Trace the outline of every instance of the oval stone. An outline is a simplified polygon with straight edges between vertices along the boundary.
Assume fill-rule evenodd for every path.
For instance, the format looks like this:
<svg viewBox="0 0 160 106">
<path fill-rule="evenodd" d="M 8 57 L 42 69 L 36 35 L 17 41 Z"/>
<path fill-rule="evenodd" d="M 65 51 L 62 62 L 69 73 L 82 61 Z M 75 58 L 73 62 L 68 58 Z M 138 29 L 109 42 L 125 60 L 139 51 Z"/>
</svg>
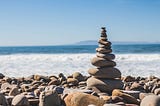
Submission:
<svg viewBox="0 0 160 106">
<path fill-rule="evenodd" d="M 104 58 L 108 60 L 112 60 L 115 59 L 115 55 L 113 54 L 107 54 L 97 53 L 97 55 L 96 53 L 97 57 Z"/>
<path fill-rule="evenodd" d="M 112 52 L 112 49 L 100 48 L 96 48 L 96 51 L 100 53 L 105 53 L 103 54 L 107 53 L 107 54 Z"/>
<path fill-rule="evenodd" d="M 88 78 L 87 82 L 87 86 L 90 87 L 95 87 L 101 91 L 102 92 L 109 92 L 109 93 L 113 91 L 111 90 L 118 89 L 122 89 L 123 87 L 123 82 L 120 80 L 118 80 L 114 79 L 116 80 L 110 79 L 99 79 L 92 77 L 90 78 Z"/>
<path fill-rule="evenodd" d="M 99 43 L 99 47 L 102 48 L 111 49 L 111 46 L 107 46 L 100 44 Z"/>
<path fill-rule="evenodd" d="M 91 104 L 95 105 L 96 106 L 104 106 L 102 105 L 106 102 L 105 101 L 95 96 L 89 94 L 77 92 L 73 93 L 71 93 L 66 96 L 64 100 L 65 101 L 65 105 L 68 106 L 87 106 Z"/>
<path fill-rule="evenodd" d="M 97 42 L 99 43 L 106 46 L 111 46 L 111 42 L 102 40 L 101 39 Z"/>
<path fill-rule="evenodd" d="M 105 67 L 101 68 L 92 68 L 88 70 L 88 73 L 93 76 L 97 78 L 113 78 L 111 79 L 116 78 L 120 78 L 121 77 L 121 73 L 117 68 L 109 67 Z"/>
<path fill-rule="evenodd" d="M 92 65 L 99 67 L 106 67 L 104 66 L 112 67 L 116 66 L 116 63 L 114 61 L 110 61 L 103 58 L 95 57 L 91 60 Z"/>
<path fill-rule="evenodd" d="M 147 96 L 143 99 L 142 100 L 140 106 L 160 106 L 160 97 L 156 95 L 151 95 Z"/>
</svg>

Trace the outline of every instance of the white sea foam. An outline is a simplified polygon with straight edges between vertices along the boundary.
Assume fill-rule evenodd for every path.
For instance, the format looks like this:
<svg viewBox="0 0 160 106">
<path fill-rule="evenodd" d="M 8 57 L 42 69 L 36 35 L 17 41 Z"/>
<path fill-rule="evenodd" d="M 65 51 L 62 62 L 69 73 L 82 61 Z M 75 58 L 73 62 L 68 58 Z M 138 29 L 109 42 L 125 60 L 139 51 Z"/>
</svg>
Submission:
<svg viewBox="0 0 160 106">
<path fill-rule="evenodd" d="M 96 55 L 94 54 L 17 54 L 13 55 L 0 55 L 0 73 L 2 73 L 8 76 L 14 76 L 16 77 L 34 75 L 32 74 L 52 75 L 52 74 L 56 75 L 60 73 L 64 73 L 65 75 L 69 75 L 76 71 L 80 72 L 85 75 L 89 75 L 87 73 L 88 68 L 95 67 L 91 65 L 90 60 L 92 58 Z M 115 61 L 117 62 L 117 68 L 119 68 L 122 73 L 122 75 L 144 76 L 148 76 L 153 75 L 160 77 L 160 54 L 117 54 L 116 57 Z"/>
</svg>

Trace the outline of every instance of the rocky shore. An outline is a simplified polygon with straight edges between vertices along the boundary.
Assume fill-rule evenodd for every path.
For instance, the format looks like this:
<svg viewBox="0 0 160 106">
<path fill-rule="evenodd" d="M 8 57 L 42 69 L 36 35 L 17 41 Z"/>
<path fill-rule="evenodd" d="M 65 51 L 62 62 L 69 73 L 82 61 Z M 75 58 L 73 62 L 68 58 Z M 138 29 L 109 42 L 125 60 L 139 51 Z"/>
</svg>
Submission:
<svg viewBox="0 0 160 106">
<path fill-rule="evenodd" d="M 124 83 L 123 88 L 124 89 L 113 89 L 113 91 L 109 92 L 102 92 L 95 87 L 87 87 L 87 79 L 91 77 L 89 76 L 85 76 L 78 72 L 76 72 L 71 75 L 66 77 L 61 72 L 58 76 L 50 75 L 52 76 L 33 75 L 28 77 L 18 78 L 4 76 L 3 74 L 0 74 L 0 105 L 5 106 L 140 106 L 160 106 L 160 78 L 154 77 L 156 76 L 151 76 L 146 78 L 138 77 L 127 76 L 125 77 L 121 77 L 121 81 Z"/>
<path fill-rule="evenodd" d="M 145 78 L 141 77 L 125 76 L 121 76 L 121 73 L 119 69 L 115 68 L 117 62 L 114 62 L 115 56 L 112 52 L 111 46 L 111 42 L 108 41 L 106 31 L 104 27 L 103 27 L 101 32 L 101 36 L 99 40 L 99 46 L 96 50 L 97 54 L 92 60 L 91 58 L 91 64 L 96 67 L 88 70 L 89 76 L 85 76 L 78 72 L 75 72 L 69 76 L 65 76 L 62 72 L 58 76 L 52 75 L 48 76 L 38 75 L 34 75 L 27 77 L 18 78 L 12 77 L 8 77 L 0 73 L 0 105 L 3 106 L 160 106 L 160 78 L 152 76 Z"/>
</svg>

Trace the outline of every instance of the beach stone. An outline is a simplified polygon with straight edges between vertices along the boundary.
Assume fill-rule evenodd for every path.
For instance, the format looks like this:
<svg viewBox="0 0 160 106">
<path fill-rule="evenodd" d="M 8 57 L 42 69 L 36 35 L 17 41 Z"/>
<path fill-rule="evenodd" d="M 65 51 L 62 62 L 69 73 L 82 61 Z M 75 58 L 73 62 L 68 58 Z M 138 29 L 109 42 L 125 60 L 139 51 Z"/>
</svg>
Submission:
<svg viewBox="0 0 160 106">
<path fill-rule="evenodd" d="M 30 106 L 29 102 L 25 95 L 21 94 L 20 94 L 18 95 L 17 95 L 13 98 L 12 103 L 13 106 Z"/>
<path fill-rule="evenodd" d="M 122 92 L 130 95 L 136 98 L 137 99 L 139 99 L 139 96 L 141 92 L 139 91 L 131 91 L 123 90 Z"/>
<path fill-rule="evenodd" d="M 12 88 L 11 84 L 10 84 L 7 82 L 6 82 L 1 85 L 1 89 L 4 90 L 11 89 Z"/>
<path fill-rule="evenodd" d="M 94 92 L 92 90 L 82 89 L 77 89 L 69 88 L 65 88 L 63 92 L 63 94 L 78 93 L 77 92 L 83 93 L 92 94 Z"/>
<path fill-rule="evenodd" d="M 100 39 L 98 42 L 99 43 L 106 46 L 111 46 L 112 43 L 108 41 L 105 41 Z"/>
<path fill-rule="evenodd" d="M 97 45 L 99 46 L 99 48 L 111 49 L 111 46 L 106 46 L 101 44 Z"/>
<path fill-rule="evenodd" d="M 61 102 L 57 92 L 53 90 L 52 91 L 42 92 L 41 92 L 39 100 L 39 106 L 61 106 L 60 102 Z"/>
<path fill-rule="evenodd" d="M 160 96 L 154 95 L 150 95 L 148 96 L 147 96 L 143 99 L 142 100 L 140 104 L 140 106 L 160 106 Z"/>
<path fill-rule="evenodd" d="M 50 81 L 49 77 L 44 76 L 40 75 L 34 75 L 34 80 L 40 81 L 41 80 L 46 81 L 44 82 L 49 82 Z"/>
<path fill-rule="evenodd" d="M 0 106 L 8 106 L 7 100 L 4 95 L 0 93 Z"/>
<path fill-rule="evenodd" d="M 99 97 L 105 101 L 105 103 L 111 103 L 112 101 L 112 97 L 110 96 L 104 95 L 102 95 Z"/>
<path fill-rule="evenodd" d="M 107 54 L 97 53 L 96 56 L 102 58 L 104 58 L 108 60 L 112 60 L 115 59 L 115 55 L 113 54 Z"/>
<path fill-rule="evenodd" d="M 78 85 L 78 80 L 74 78 L 68 78 L 67 81 L 68 84 L 77 85 Z"/>
<path fill-rule="evenodd" d="M 127 77 L 124 77 L 123 81 L 127 82 L 131 82 L 135 81 L 135 77 L 129 76 L 125 76 Z"/>
<path fill-rule="evenodd" d="M 96 47 L 96 52 L 107 54 L 112 52 L 112 49 L 100 48 L 101 47 L 97 48 Z"/>
<path fill-rule="evenodd" d="M 10 91 L 8 95 L 11 96 L 15 96 L 21 93 L 19 91 L 18 88 L 19 87 L 13 87 Z"/>
<path fill-rule="evenodd" d="M 159 95 L 160 93 L 160 88 L 158 88 L 154 90 L 154 94 Z"/>
<path fill-rule="evenodd" d="M 78 80 L 79 82 L 84 80 L 84 76 L 79 72 L 75 72 L 74 74 L 73 72 L 73 76 L 72 74 L 73 78 L 74 78 Z"/>
<path fill-rule="evenodd" d="M 155 95 L 152 93 L 140 93 L 139 96 L 140 101 L 141 100 L 147 96 L 151 95 Z"/>
<path fill-rule="evenodd" d="M 34 89 L 34 95 L 37 97 L 39 97 L 41 92 L 40 89 L 36 89 L 35 91 Z"/>
<path fill-rule="evenodd" d="M 50 85 L 59 85 L 60 84 L 60 80 L 56 79 L 57 78 L 52 78 L 52 80 L 47 84 Z"/>
<path fill-rule="evenodd" d="M 5 80 L 5 82 L 11 83 L 12 79 L 9 77 L 5 76 L 3 79 Z"/>
<path fill-rule="evenodd" d="M 29 102 L 31 106 L 38 106 L 39 102 L 39 99 L 28 99 Z"/>
<path fill-rule="evenodd" d="M 1 72 L 0 75 L 0 79 L 3 79 L 5 77 Z"/>
<path fill-rule="evenodd" d="M 67 95 L 69 96 L 66 96 L 64 100 L 66 105 L 67 106 L 87 106 L 93 104 L 91 105 L 100 106 L 104 106 L 102 105 L 106 102 L 105 101 L 95 96 L 88 94 L 82 93 L 76 92 L 78 93 L 71 93 Z"/>
<path fill-rule="evenodd" d="M 136 82 L 134 82 L 131 86 L 130 88 L 131 90 L 142 91 L 144 90 L 143 86 Z"/>
<path fill-rule="evenodd" d="M 114 89 L 112 93 L 112 96 L 118 96 L 123 98 L 127 103 L 134 104 L 139 104 L 139 100 L 138 102 L 137 99 L 134 97 L 128 94 L 124 93 L 121 91 L 117 89 Z"/>
<path fill-rule="evenodd" d="M 109 67 L 105 67 L 101 68 L 92 68 L 88 70 L 88 73 L 93 76 L 97 78 L 109 78 L 113 79 L 116 78 L 120 78 L 121 77 L 121 73 L 117 68 Z"/>
<path fill-rule="evenodd" d="M 99 79 L 92 77 L 88 79 L 87 82 L 87 86 L 90 87 L 95 87 L 101 91 L 102 92 L 112 92 L 112 90 L 117 89 L 122 89 L 123 87 L 123 82 L 120 80 L 105 79 Z"/>
<path fill-rule="evenodd" d="M 64 88 L 59 86 L 57 86 L 53 89 L 59 94 L 63 94 Z"/>
<path fill-rule="evenodd" d="M 113 103 L 124 102 L 124 99 L 122 97 L 116 96 L 112 96 L 112 101 Z"/>
<path fill-rule="evenodd" d="M 66 81 L 66 78 L 63 73 L 60 73 L 58 76 L 61 83 L 64 81 Z"/>
<path fill-rule="evenodd" d="M 99 67 L 103 67 L 108 66 L 109 68 L 109 66 L 113 67 L 117 65 L 116 64 L 114 61 L 109 61 L 103 58 L 95 57 L 91 60 L 92 65 Z"/>
<path fill-rule="evenodd" d="M 100 39 L 105 41 L 108 40 L 107 37 L 100 37 Z"/>
</svg>

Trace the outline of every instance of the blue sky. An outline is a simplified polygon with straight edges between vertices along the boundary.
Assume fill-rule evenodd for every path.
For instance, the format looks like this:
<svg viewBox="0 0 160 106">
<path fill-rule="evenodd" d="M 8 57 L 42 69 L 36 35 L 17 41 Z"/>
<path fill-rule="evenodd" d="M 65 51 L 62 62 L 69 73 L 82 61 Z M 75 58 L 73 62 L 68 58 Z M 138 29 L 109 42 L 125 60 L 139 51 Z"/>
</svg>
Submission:
<svg viewBox="0 0 160 106">
<path fill-rule="evenodd" d="M 12 45 L 10 46 L 19 45 L 52 45 L 71 44 L 75 42 L 86 40 L 97 40 L 100 35 L 100 30 L 101 26 L 105 26 L 108 31 L 108 36 L 109 40 L 114 41 L 135 41 L 160 42 L 160 0 L 1 0 L 0 3 L 0 46 L 5 46 Z"/>
</svg>

